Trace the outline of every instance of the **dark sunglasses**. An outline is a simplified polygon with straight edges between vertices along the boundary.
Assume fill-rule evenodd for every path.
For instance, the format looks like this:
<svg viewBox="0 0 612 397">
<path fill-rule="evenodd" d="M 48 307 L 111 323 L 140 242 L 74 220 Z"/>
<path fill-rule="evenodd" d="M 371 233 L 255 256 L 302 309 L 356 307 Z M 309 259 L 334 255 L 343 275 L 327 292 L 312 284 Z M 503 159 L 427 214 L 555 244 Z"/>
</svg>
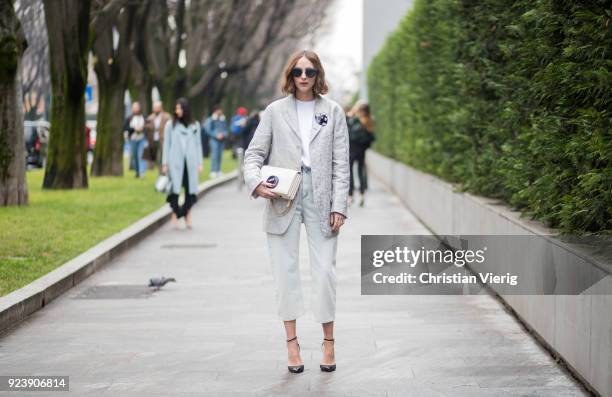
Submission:
<svg viewBox="0 0 612 397">
<path fill-rule="evenodd" d="M 318 73 L 318 70 L 313 68 L 306 68 L 305 71 L 306 77 L 311 78 L 315 77 Z M 304 69 L 295 67 L 296 68 L 293 68 L 291 72 L 293 77 L 301 77 Z"/>
</svg>

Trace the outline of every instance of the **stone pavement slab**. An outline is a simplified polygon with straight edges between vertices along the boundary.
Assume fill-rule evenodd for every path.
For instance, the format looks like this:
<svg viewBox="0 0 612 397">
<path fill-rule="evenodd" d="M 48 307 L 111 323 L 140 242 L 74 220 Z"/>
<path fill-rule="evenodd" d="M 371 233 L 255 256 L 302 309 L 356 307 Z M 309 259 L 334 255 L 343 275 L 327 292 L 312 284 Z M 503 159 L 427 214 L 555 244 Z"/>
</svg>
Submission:
<svg viewBox="0 0 612 397">
<path fill-rule="evenodd" d="M 337 372 L 322 374 L 317 366 L 321 356 L 321 330 L 309 314 L 298 320 L 298 333 L 306 368 L 304 374 L 288 374 L 283 328 L 275 313 L 274 293 L 261 217 L 263 201 L 251 200 L 232 183 L 214 190 L 194 207 L 194 230 L 175 230 L 166 225 L 15 328 L 0 338 L 0 375 L 70 375 L 70 393 L 48 392 L 4 393 L 0 395 L 159 396 L 497 396 L 578 396 L 586 394 L 491 296 L 360 296 L 360 234 L 430 234 L 424 226 L 376 181 L 372 180 L 365 207 L 352 206 L 339 240 L 337 271 L 338 279 L 336 333 Z M 301 271 L 307 305 L 311 296 L 306 233 L 302 228 Z M 141 293 L 150 276 L 172 276 L 178 280 L 153 293 Z"/>
</svg>

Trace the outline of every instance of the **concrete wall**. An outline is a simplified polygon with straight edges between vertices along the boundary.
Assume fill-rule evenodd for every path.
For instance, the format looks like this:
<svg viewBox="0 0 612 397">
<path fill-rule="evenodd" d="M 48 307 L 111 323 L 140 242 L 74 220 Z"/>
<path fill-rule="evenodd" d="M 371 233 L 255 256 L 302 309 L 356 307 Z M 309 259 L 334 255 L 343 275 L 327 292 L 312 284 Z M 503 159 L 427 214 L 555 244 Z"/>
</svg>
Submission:
<svg viewBox="0 0 612 397">
<path fill-rule="evenodd" d="M 405 16 L 412 5 L 412 0 L 363 0 L 363 31 L 362 72 L 360 80 L 360 99 L 367 99 L 367 69 L 372 59 L 378 52 L 384 43 L 389 33 L 396 29 L 402 17 Z"/>
<path fill-rule="evenodd" d="M 515 312 L 547 347 L 564 360 L 576 375 L 602 396 L 612 397 L 612 294 L 612 278 L 609 264 L 601 263 L 572 246 L 551 237 L 543 237 L 524 254 L 536 264 L 529 269 L 531 281 L 545 288 L 548 277 L 554 277 L 554 285 L 563 285 L 563 279 L 570 283 L 594 276 L 599 281 L 580 295 L 508 295 L 499 290 L 495 291 Z M 549 236 L 554 232 L 538 223 L 521 218 L 519 213 L 494 200 L 455 191 L 450 184 L 372 151 L 368 151 L 368 172 L 382 181 L 436 235 L 520 235 Z M 516 264 L 500 264 L 499 273 L 507 271 L 502 267 Z"/>
</svg>

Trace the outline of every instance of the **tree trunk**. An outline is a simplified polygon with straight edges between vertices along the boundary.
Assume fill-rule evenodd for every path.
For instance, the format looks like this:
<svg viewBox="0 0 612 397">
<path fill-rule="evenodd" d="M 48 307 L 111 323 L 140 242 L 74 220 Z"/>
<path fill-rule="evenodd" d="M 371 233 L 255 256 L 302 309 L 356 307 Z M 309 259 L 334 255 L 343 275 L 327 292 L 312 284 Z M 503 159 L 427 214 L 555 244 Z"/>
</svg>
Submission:
<svg viewBox="0 0 612 397">
<path fill-rule="evenodd" d="M 28 196 L 25 172 L 25 166 L 21 85 L 19 78 L 20 59 L 27 45 L 21 26 L 14 10 L 12 1 L 3 1 L 0 5 L 0 206 L 19 205 L 25 205 L 28 201 Z"/>
<path fill-rule="evenodd" d="M 173 74 L 164 78 L 157 86 L 162 101 L 166 109 L 174 109 L 175 104 L 177 99 L 181 96 L 181 92 L 179 90 L 179 84 L 177 81 L 177 76 Z"/>
<path fill-rule="evenodd" d="M 135 76 L 133 71 L 130 76 L 131 76 L 132 80 L 128 86 L 128 90 L 130 98 L 132 102 L 138 101 L 141 106 L 141 110 L 142 114 L 146 116 L 152 112 L 152 106 L 153 102 L 152 97 L 152 93 L 153 85 L 151 80 L 146 81 L 136 77 Z"/>
<path fill-rule="evenodd" d="M 153 82 L 147 71 L 143 70 L 142 65 L 136 60 L 132 59 L 132 67 L 130 73 L 130 80 L 129 89 L 130 97 L 140 103 L 142 112 L 145 115 L 151 114 L 152 108 L 152 96 Z"/>
<path fill-rule="evenodd" d="M 206 118 L 209 114 L 210 108 L 212 105 L 208 103 L 206 95 L 201 94 L 195 97 L 189 98 L 190 103 L 193 116 L 198 120 L 202 121 L 205 116 Z M 171 114 L 174 110 L 173 108 Z"/>
<path fill-rule="evenodd" d="M 109 3 L 97 3 L 92 12 L 97 15 L 92 21 L 92 51 L 94 55 L 94 69 L 98 79 L 99 95 L 97 122 L 97 137 L 92 168 L 92 176 L 123 176 L 123 142 L 124 94 L 128 84 L 128 79 L 130 72 L 132 33 L 134 26 L 135 5 L 130 5 L 125 8 L 105 11 L 105 7 L 97 8 Z"/>
<path fill-rule="evenodd" d="M 44 189 L 61 189 L 84 188 L 88 186 L 86 167 L 85 118 L 85 100 L 84 91 L 86 86 L 90 11 L 91 0 L 43 0 L 48 33 L 52 90 L 51 124 L 48 155 L 43 185 Z"/>
<path fill-rule="evenodd" d="M 142 111 L 145 115 L 150 114 L 152 107 L 152 99 L 153 81 L 146 54 L 147 45 L 151 45 L 151 41 L 158 42 L 153 39 L 148 32 L 149 14 L 152 6 L 159 5 L 160 2 L 148 2 L 140 2 L 136 8 L 133 26 L 142 27 L 134 29 L 132 33 L 132 46 L 130 51 L 131 57 L 130 81 L 129 88 L 131 98 L 135 98 L 140 102 Z"/>
<path fill-rule="evenodd" d="M 152 98 L 152 83 L 150 79 L 136 86 L 137 93 L 136 98 L 140 102 L 142 111 L 144 115 L 149 115 L 152 111 L 152 107 L 153 103 Z"/>
<path fill-rule="evenodd" d="M 121 84 L 99 80 L 99 105 L 97 117 L 97 130 L 95 152 L 92 167 L 92 176 L 123 176 L 123 136 L 122 132 L 123 128 L 124 106 L 124 90 Z"/>
</svg>

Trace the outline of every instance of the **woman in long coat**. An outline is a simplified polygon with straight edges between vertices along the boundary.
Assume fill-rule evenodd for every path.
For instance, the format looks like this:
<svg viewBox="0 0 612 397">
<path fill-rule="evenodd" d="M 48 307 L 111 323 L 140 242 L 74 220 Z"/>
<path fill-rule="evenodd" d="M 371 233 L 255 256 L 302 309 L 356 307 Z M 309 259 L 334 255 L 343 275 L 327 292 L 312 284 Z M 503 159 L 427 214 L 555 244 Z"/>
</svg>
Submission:
<svg viewBox="0 0 612 397">
<path fill-rule="evenodd" d="M 197 200 L 197 195 L 199 180 L 198 175 L 202 170 L 202 158 L 201 131 L 199 123 L 193 119 L 188 101 L 184 98 L 179 98 L 176 103 L 174 116 L 172 122 L 165 123 L 164 142 L 162 164 L 162 171 L 168 174 L 172 185 L 172 190 L 166 199 L 173 211 L 172 221 L 176 228 L 178 222 L 178 218 L 185 217 L 186 227 L 191 228 L 192 223 L 190 209 Z M 185 201 L 181 207 L 178 202 L 181 186 L 185 189 Z"/>
<path fill-rule="evenodd" d="M 336 297 L 336 258 L 338 233 L 347 215 L 347 200 L 349 184 L 349 144 L 345 113 L 337 103 L 321 96 L 327 92 L 324 70 L 317 54 L 311 51 L 301 51 L 292 55 L 287 63 L 282 77 L 283 89 L 287 96 L 268 105 L 245 154 L 244 164 L 246 185 L 252 197 L 269 199 L 265 208 L 264 223 L 275 284 L 279 318 L 283 321 L 287 338 L 288 358 L 288 370 L 295 373 L 303 371 L 296 334 L 296 319 L 305 312 L 301 288 L 298 251 L 301 223 L 304 223 L 308 237 L 312 282 L 311 310 L 315 321 L 322 324 L 323 338 L 323 356 L 319 366 L 322 371 L 332 371 L 336 369 L 333 338 Z M 290 204 L 271 190 L 272 186 L 261 178 L 261 167 L 267 157 L 268 165 L 302 171 L 302 179 L 297 194 Z"/>
</svg>

